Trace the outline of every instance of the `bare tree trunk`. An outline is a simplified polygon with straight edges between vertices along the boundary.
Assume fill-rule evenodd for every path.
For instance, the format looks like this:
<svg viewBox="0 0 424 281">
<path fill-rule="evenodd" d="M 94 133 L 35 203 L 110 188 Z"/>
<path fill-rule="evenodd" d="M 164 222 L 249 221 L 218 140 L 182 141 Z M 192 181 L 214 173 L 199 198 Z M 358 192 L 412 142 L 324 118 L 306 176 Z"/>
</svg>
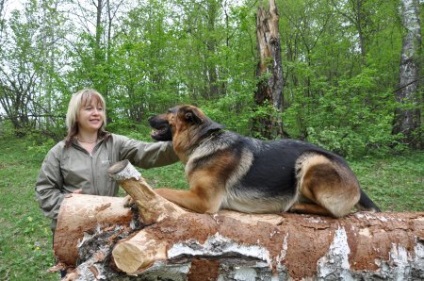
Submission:
<svg viewBox="0 0 424 281">
<path fill-rule="evenodd" d="M 281 45 L 279 31 L 279 14 L 274 0 L 269 1 L 269 11 L 265 11 L 262 7 L 258 7 L 257 18 L 257 38 L 260 61 L 257 67 L 257 76 L 260 80 L 257 85 L 257 89 L 254 96 L 255 103 L 259 106 L 270 105 L 273 111 L 263 116 L 256 117 L 254 121 L 254 131 L 259 132 L 264 137 L 268 139 L 278 138 L 283 136 L 283 125 L 280 114 L 283 108 L 283 78 L 281 52 Z"/>
<path fill-rule="evenodd" d="M 101 38 L 104 31 L 104 26 L 102 23 L 102 17 L 103 9 L 104 5 L 103 0 L 97 0 L 96 9 L 96 28 L 95 41 L 96 43 L 94 51 L 94 61 L 95 65 L 99 64 L 103 62 L 103 55 L 101 51 Z M 94 0 L 93 3 L 95 3 Z"/>
<path fill-rule="evenodd" d="M 399 107 L 395 111 L 395 117 L 393 129 L 393 134 L 404 134 L 404 140 L 409 146 L 418 148 L 424 145 L 422 136 L 419 132 L 420 124 L 422 102 L 419 97 L 419 84 L 420 66 L 418 61 L 420 56 L 421 44 L 421 30 L 419 16 L 419 4 L 417 0 L 401 0 L 401 14 L 406 32 L 403 41 L 400 66 L 400 77 L 399 81 L 400 85 L 399 90 L 394 94 Z"/>
<path fill-rule="evenodd" d="M 3 13 L 5 6 L 7 0 L 0 0 L 0 41 L 3 37 L 3 33 L 5 22 L 4 13 Z"/>
<path fill-rule="evenodd" d="M 216 63 L 212 62 L 206 62 L 207 74 L 208 95 L 208 99 L 216 99 L 220 94 L 218 70 L 217 69 Z M 208 34 L 215 34 L 216 30 L 215 23 L 218 17 L 219 9 L 219 1 L 206 1 L 205 6 L 206 4 L 207 10 L 207 24 Z M 215 36 L 209 36 L 205 42 L 207 50 L 208 56 L 214 56 L 217 51 L 217 41 Z"/>
<path fill-rule="evenodd" d="M 133 198 L 139 210 L 139 215 L 133 218 L 137 225 L 141 221 L 143 226 L 131 231 L 127 220 L 115 219 L 116 225 L 104 215 L 110 213 L 107 209 L 113 207 L 121 211 L 122 198 L 112 198 L 116 203 L 95 202 L 99 196 L 73 195 L 65 199 L 60 212 L 56 237 L 70 237 L 54 251 L 61 262 L 68 258 L 65 247 L 76 247 L 78 239 L 83 241 L 79 245 L 78 268 L 69 272 L 66 280 L 93 280 L 102 278 L 109 280 L 296 280 L 422 280 L 424 276 L 424 213 L 356 213 L 341 219 L 287 213 L 279 215 L 257 215 L 226 211 L 215 214 L 199 214 L 186 211 L 156 194 L 127 160 L 111 167 L 110 173 Z M 119 211 L 118 217 L 128 218 L 128 213 Z M 72 230 L 78 232 L 79 238 L 71 234 Z M 75 201 L 82 202 L 75 207 Z M 89 227 L 98 231 L 88 231 Z"/>
</svg>

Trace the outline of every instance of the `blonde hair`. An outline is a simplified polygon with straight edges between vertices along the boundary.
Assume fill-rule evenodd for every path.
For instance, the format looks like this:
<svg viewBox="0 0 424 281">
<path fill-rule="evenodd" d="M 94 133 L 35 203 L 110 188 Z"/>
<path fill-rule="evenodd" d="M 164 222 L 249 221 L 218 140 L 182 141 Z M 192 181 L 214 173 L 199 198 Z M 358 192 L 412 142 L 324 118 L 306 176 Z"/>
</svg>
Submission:
<svg viewBox="0 0 424 281">
<path fill-rule="evenodd" d="M 77 120 L 80 109 L 84 106 L 91 103 L 93 99 L 97 100 L 98 104 L 103 108 L 105 117 L 102 126 L 99 131 L 99 135 L 105 133 L 106 121 L 106 106 L 105 101 L 102 95 L 94 89 L 87 88 L 74 93 L 72 96 L 69 103 L 67 112 L 66 117 L 67 135 L 65 141 L 68 147 L 72 141 L 73 137 L 78 134 L 78 124 Z"/>
</svg>

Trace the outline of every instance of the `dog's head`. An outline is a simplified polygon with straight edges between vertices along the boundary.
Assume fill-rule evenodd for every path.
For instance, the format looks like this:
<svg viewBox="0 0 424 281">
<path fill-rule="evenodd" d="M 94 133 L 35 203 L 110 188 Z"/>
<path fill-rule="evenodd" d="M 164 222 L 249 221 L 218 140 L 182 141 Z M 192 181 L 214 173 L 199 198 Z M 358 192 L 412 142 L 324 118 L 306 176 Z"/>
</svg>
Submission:
<svg viewBox="0 0 424 281">
<path fill-rule="evenodd" d="M 222 125 L 215 122 L 210 119 L 197 107 L 190 105 L 183 105 L 181 106 L 177 106 L 170 109 L 166 113 L 154 116 L 149 119 L 149 124 L 154 130 L 151 135 L 152 138 L 158 141 L 175 141 L 180 144 L 185 143 L 184 147 L 187 147 L 191 144 L 193 144 L 215 132 L 224 128 Z"/>
</svg>

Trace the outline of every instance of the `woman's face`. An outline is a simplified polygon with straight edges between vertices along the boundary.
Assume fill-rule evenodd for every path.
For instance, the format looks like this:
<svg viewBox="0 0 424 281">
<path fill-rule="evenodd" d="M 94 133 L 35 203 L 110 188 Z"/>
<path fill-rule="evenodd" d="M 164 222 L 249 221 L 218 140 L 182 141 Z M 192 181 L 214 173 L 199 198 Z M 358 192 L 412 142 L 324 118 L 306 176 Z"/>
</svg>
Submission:
<svg viewBox="0 0 424 281">
<path fill-rule="evenodd" d="M 103 106 L 101 104 L 100 100 L 94 97 L 93 96 L 90 100 L 85 103 L 83 103 L 79 111 L 78 118 L 78 124 L 79 130 L 87 132 L 97 132 L 101 128 L 105 118 L 105 114 Z"/>
</svg>

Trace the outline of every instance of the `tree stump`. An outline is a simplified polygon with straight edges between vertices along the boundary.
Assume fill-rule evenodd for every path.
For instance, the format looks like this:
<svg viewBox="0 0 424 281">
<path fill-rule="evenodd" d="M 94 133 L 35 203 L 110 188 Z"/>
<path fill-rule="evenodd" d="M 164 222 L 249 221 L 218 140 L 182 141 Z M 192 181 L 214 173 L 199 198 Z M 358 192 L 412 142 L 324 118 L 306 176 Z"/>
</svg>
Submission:
<svg viewBox="0 0 424 281">
<path fill-rule="evenodd" d="M 58 260 L 76 268 L 68 273 L 67 280 L 93 280 L 97 279 L 116 280 L 317 280 L 424 280 L 424 213 L 356 213 L 340 219 L 291 213 L 262 215 L 223 211 L 216 214 L 199 214 L 186 211 L 156 194 L 127 160 L 112 167 L 110 173 L 133 198 L 137 207 L 131 212 L 125 212 L 123 207 L 115 207 L 113 212 L 112 207 L 123 203 L 123 198 L 108 198 L 86 195 L 73 195 L 65 199 L 61 209 L 55 239 L 55 252 Z M 73 251 L 78 247 L 78 257 L 65 254 Z M 70 208 L 77 200 L 84 207 Z M 67 242 L 58 242 L 59 237 Z"/>
</svg>

